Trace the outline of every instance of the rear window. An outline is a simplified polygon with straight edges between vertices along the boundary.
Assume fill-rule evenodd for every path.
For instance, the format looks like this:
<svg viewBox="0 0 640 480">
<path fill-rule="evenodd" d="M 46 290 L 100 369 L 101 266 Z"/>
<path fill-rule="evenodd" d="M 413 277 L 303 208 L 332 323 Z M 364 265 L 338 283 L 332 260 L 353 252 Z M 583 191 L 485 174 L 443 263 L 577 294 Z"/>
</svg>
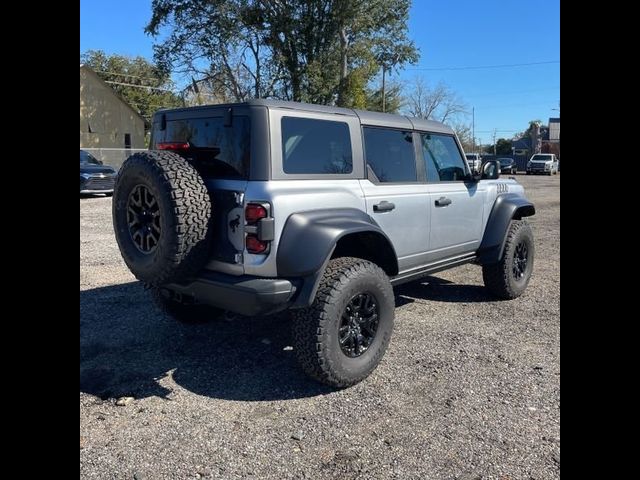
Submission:
<svg viewBox="0 0 640 480">
<path fill-rule="evenodd" d="M 286 174 L 349 174 L 353 171 L 351 143 L 348 124 L 343 122 L 292 117 L 282 117 L 281 122 L 283 162 L 283 169 Z"/>
<path fill-rule="evenodd" d="M 194 162 L 196 167 L 202 174 L 224 178 L 236 178 L 245 179 L 249 177 L 250 155 L 250 121 L 248 117 L 242 116 L 233 117 L 231 126 L 224 126 L 224 119 L 220 117 L 174 120 L 168 119 L 165 131 L 157 131 L 154 137 L 154 143 L 165 143 L 189 143 L 189 149 L 179 152 L 182 156 Z"/>
</svg>

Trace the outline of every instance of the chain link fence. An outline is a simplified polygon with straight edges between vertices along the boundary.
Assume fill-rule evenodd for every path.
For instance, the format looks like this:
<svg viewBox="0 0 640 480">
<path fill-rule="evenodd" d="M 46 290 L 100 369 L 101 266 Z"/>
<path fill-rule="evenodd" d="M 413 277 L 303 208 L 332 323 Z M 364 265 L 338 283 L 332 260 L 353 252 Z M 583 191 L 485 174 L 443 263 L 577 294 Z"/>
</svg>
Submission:
<svg viewBox="0 0 640 480">
<path fill-rule="evenodd" d="M 126 159 L 131 155 L 137 152 L 146 151 L 146 149 L 140 149 L 110 148 L 82 148 L 81 150 L 88 152 L 106 165 L 108 165 L 118 170 Z"/>
</svg>

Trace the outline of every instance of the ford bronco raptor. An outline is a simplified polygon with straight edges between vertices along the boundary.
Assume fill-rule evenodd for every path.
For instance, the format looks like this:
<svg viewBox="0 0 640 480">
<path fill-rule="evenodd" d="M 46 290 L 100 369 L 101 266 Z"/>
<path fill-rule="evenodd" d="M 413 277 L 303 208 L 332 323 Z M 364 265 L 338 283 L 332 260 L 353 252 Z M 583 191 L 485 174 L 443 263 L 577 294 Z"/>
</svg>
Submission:
<svg viewBox="0 0 640 480">
<path fill-rule="evenodd" d="M 481 266 L 485 285 L 497 298 L 512 299 L 521 295 L 529 282 L 535 257 L 531 227 L 522 219 L 535 213 L 534 206 L 525 198 L 523 188 L 513 179 L 500 179 L 497 161 L 484 163 L 479 174 L 471 172 L 457 137 L 451 129 L 441 123 L 397 115 L 273 100 L 255 100 L 244 103 L 161 110 L 153 116 L 150 150 L 131 155 L 119 170 L 114 191 L 113 220 L 117 242 L 129 270 L 150 289 L 154 300 L 171 315 L 183 321 L 224 311 L 253 316 L 290 309 L 295 353 L 303 369 L 315 379 L 335 387 L 347 387 L 364 379 L 377 367 L 389 343 L 394 323 L 394 286 L 470 262 Z"/>
</svg>

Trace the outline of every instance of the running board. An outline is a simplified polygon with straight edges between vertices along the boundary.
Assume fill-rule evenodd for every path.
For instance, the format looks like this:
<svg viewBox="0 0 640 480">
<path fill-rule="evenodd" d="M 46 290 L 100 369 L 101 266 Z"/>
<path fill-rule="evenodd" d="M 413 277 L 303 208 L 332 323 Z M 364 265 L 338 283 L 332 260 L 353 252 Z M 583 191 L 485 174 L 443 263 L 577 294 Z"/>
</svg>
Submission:
<svg viewBox="0 0 640 480">
<path fill-rule="evenodd" d="M 432 274 L 445 270 L 472 262 L 476 259 L 476 254 L 466 257 L 448 260 L 427 266 L 416 271 L 412 271 L 401 274 L 391 278 L 389 282 L 394 286 L 413 281 Z"/>
</svg>

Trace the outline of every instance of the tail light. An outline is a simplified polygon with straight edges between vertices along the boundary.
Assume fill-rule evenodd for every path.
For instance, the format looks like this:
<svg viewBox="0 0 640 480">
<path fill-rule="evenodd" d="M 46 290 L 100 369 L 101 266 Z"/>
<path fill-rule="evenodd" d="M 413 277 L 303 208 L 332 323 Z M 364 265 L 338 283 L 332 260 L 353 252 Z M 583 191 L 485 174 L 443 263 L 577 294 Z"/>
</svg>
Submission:
<svg viewBox="0 0 640 480">
<path fill-rule="evenodd" d="M 187 142 L 165 142 L 161 143 L 157 143 L 157 149 L 160 150 L 167 150 L 172 151 L 181 150 L 185 150 L 190 148 L 190 144 Z"/>
<path fill-rule="evenodd" d="M 251 225 L 256 223 L 260 220 L 267 217 L 268 213 L 265 207 L 259 204 L 248 203 L 245 209 L 245 219 L 247 224 Z"/>
<path fill-rule="evenodd" d="M 245 208 L 245 228 L 246 236 L 245 245 L 248 252 L 252 254 L 268 254 L 271 241 L 274 239 L 274 220 L 270 217 L 271 209 L 270 204 L 266 203 L 248 203 Z"/>
<path fill-rule="evenodd" d="M 250 234 L 246 238 L 246 245 L 247 251 L 251 253 L 256 254 L 264 253 L 267 249 L 269 245 L 269 242 L 259 240 L 257 236 Z"/>
</svg>

